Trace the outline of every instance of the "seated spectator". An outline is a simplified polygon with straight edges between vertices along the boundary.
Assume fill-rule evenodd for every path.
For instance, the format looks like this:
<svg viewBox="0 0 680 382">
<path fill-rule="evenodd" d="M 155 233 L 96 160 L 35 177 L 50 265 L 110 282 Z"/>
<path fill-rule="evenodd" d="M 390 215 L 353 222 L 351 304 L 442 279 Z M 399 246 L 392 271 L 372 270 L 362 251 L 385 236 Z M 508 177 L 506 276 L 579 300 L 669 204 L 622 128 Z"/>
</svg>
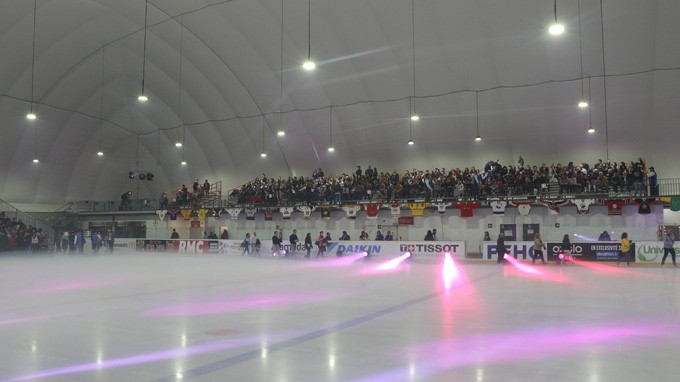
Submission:
<svg viewBox="0 0 680 382">
<path fill-rule="evenodd" d="M 599 241 L 611 241 L 611 238 L 608 232 L 605 230 L 599 235 L 598 240 Z"/>
</svg>

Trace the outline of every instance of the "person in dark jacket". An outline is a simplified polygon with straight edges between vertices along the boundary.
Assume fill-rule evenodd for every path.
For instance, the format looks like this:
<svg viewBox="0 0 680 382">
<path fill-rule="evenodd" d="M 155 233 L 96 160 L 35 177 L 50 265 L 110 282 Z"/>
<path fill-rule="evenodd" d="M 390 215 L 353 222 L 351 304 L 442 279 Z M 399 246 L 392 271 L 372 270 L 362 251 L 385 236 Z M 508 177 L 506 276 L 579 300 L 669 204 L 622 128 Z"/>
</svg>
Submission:
<svg viewBox="0 0 680 382">
<path fill-rule="evenodd" d="M 292 233 L 289 237 L 290 247 L 290 256 L 294 258 L 296 255 L 296 246 L 299 241 L 295 228 Z M 285 255 L 288 256 L 288 254 Z"/>
<path fill-rule="evenodd" d="M 506 252 L 506 248 L 504 242 L 504 236 L 502 233 L 498 236 L 496 249 L 497 253 L 497 263 L 501 264 L 505 262 L 504 257 L 504 256 Z"/>
<path fill-rule="evenodd" d="M 306 259 L 310 259 L 311 248 L 312 249 L 313 248 L 313 244 L 311 236 L 311 233 L 307 233 L 305 237 L 305 245 L 306 253 L 305 257 Z"/>
<path fill-rule="evenodd" d="M 569 238 L 569 235 L 565 234 L 563 238 L 562 247 L 561 245 L 562 259 L 558 258 L 557 264 L 561 265 L 564 263 L 564 259 L 567 258 L 571 258 L 572 245 Z"/>
<path fill-rule="evenodd" d="M 430 230 L 428 230 L 424 239 L 424 241 L 434 241 L 434 237 L 432 231 Z"/>
</svg>

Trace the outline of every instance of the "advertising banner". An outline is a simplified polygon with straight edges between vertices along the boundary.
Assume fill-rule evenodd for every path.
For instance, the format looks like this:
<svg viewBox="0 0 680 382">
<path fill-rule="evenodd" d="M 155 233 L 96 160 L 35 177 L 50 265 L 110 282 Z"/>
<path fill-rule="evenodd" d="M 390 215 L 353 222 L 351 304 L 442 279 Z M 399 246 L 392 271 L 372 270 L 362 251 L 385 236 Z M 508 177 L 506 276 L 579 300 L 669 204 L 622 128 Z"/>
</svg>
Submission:
<svg viewBox="0 0 680 382">
<path fill-rule="evenodd" d="M 116 250 L 129 251 L 135 251 L 136 249 L 136 239 L 120 239 L 116 238 L 115 240 L 114 238 L 114 253 Z M 106 244 L 104 244 L 104 247 L 106 247 Z"/>
<path fill-rule="evenodd" d="M 635 261 L 644 264 L 651 264 L 660 265 L 663 258 L 664 249 L 662 241 L 643 241 L 641 242 L 636 242 Z M 676 257 L 680 254 L 680 245 L 675 247 Z M 669 253 L 666 264 L 672 264 L 672 259 Z"/>
<path fill-rule="evenodd" d="M 398 251 L 397 256 L 406 252 L 411 252 L 413 261 L 421 261 L 425 262 L 432 261 L 438 261 L 444 258 L 444 252 L 449 252 L 454 259 L 465 259 L 465 241 L 410 241 L 408 242 L 397 242 L 399 248 Z"/>
<path fill-rule="evenodd" d="M 137 239 L 136 242 L 136 251 L 155 252 L 161 252 L 172 251 L 167 245 L 169 240 L 163 240 L 141 239 Z M 114 243 L 115 246 L 115 240 Z"/>
<path fill-rule="evenodd" d="M 598 242 L 572 243 L 572 250 L 571 254 L 578 260 L 587 261 L 601 261 L 614 262 L 618 260 L 620 256 L 620 242 L 615 242 L 609 241 L 607 242 Z M 556 260 L 558 255 L 561 251 L 562 243 L 547 243 L 547 259 L 552 260 Z M 633 254 L 635 254 L 637 243 L 633 242 L 631 245 L 631 250 Z M 631 261 L 635 261 L 636 256 L 631 256 Z"/>
<path fill-rule="evenodd" d="M 505 246 L 508 251 L 514 258 L 524 260 L 533 259 L 533 253 L 534 245 L 533 241 L 506 241 Z M 482 248 L 483 254 L 483 259 L 492 260 L 497 260 L 496 242 L 483 242 Z"/>
</svg>

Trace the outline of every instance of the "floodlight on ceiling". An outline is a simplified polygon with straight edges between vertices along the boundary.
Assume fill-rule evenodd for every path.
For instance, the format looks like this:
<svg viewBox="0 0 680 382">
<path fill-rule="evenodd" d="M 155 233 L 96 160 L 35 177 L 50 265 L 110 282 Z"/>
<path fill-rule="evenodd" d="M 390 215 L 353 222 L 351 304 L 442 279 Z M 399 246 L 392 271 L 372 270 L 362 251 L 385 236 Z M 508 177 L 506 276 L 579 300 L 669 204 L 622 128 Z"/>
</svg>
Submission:
<svg viewBox="0 0 680 382">
<path fill-rule="evenodd" d="M 412 121 L 418 121 L 420 119 L 419 115 L 415 114 L 414 114 L 410 117 Z"/>
<path fill-rule="evenodd" d="M 589 105 L 588 101 L 584 100 L 582 100 L 578 103 L 578 107 L 581 108 L 587 108 Z"/>
<path fill-rule="evenodd" d="M 596 131 L 594 127 L 590 126 L 587 130 L 588 133 L 591 134 L 595 133 Z"/>
<path fill-rule="evenodd" d="M 482 140 L 482 137 L 479 135 L 478 134 L 475 138 L 475 142 L 476 141 L 478 142 Z"/>
<path fill-rule="evenodd" d="M 277 132 L 277 136 L 281 137 L 286 135 L 286 134 L 284 130 L 280 130 Z"/>
<path fill-rule="evenodd" d="M 183 162 L 182 160 L 180 164 L 183 166 L 186 166 L 187 164 L 187 162 L 183 160 Z"/>
<path fill-rule="evenodd" d="M 137 97 L 138 101 L 143 102 L 147 102 L 149 100 L 148 96 L 145 95 L 145 94 L 141 94 Z"/>
<path fill-rule="evenodd" d="M 33 163 L 39 163 L 39 159 L 37 157 L 33 159 Z"/>
<path fill-rule="evenodd" d="M 302 66 L 304 70 L 310 71 L 314 70 L 316 67 L 316 66 L 315 62 L 311 60 L 308 60 L 304 62 Z"/>
<path fill-rule="evenodd" d="M 408 145 L 414 145 L 414 142 L 411 138 L 408 142 Z"/>
<path fill-rule="evenodd" d="M 558 23 L 557 12 L 557 0 L 555 0 L 554 3 L 554 23 L 549 26 L 548 31 L 550 34 L 555 36 L 563 34 L 565 32 L 565 28 L 563 24 L 559 22 Z"/>
<path fill-rule="evenodd" d="M 103 150 L 102 152 L 101 150 L 97 152 L 97 155 L 101 157 L 104 156 Z"/>
<path fill-rule="evenodd" d="M 33 112 L 31 112 L 26 115 L 26 118 L 30 120 L 34 120 L 37 119 L 37 115 Z"/>
<path fill-rule="evenodd" d="M 328 148 L 328 152 L 334 152 L 335 150 L 333 146 L 329 146 Z"/>
<path fill-rule="evenodd" d="M 263 158 L 266 158 L 267 156 L 268 155 L 264 152 L 263 152 L 259 155 Z"/>
</svg>

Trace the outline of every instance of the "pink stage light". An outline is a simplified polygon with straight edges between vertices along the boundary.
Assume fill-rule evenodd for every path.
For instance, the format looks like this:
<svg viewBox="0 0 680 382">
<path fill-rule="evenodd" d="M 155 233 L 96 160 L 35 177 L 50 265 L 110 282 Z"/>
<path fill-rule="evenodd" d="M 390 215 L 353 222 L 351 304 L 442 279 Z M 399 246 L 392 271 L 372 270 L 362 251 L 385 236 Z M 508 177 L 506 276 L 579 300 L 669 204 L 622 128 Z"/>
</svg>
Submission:
<svg viewBox="0 0 680 382">
<path fill-rule="evenodd" d="M 513 257 L 506 253 L 505 255 L 504 253 L 504 258 L 517 269 L 525 273 L 533 275 L 537 275 L 544 276 L 544 273 L 535 268 L 529 266 L 519 261 Z"/>
<path fill-rule="evenodd" d="M 449 252 L 446 252 L 445 255 L 443 267 L 442 272 L 442 276 L 445 288 L 449 290 L 454 280 L 458 280 L 460 276 L 459 271 Z"/>
<path fill-rule="evenodd" d="M 399 265 L 401 263 L 407 259 L 411 256 L 411 252 L 407 252 L 402 255 L 394 259 L 388 261 L 382 264 L 375 268 L 375 270 L 380 271 L 384 271 L 395 270 Z"/>
<path fill-rule="evenodd" d="M 90 280 L 86 281 L 82 281 L 68 282 L 61 284 L 50 285 L 46 286 L 22 291 L 17 293 L 17 295 L 27 295 L 52 294 L 66 292 L 77 290 L 90 289 L 112 285 L 117 283 L 117 282 L 106 280 Z"/>
<path fill-rule="evenodd" d="M 635 272 L 629 269 L 622 268 L 612 265 L 601 263 L 592 262 L 584 261 L 578 261 L 572 260 L 574 264 L 580 265 L 593 270 L 599 273 L 608 274 L 615 274 L 624 275 L 622 274 L 629 275 L 635 273 Z"/>
<path fill-rule="evenodd" d="M 116 368 L 161 361 L 173 359 L 179 359 L 194 355 L 204 354 L 222 351 L 229 349 L 255 345 L 261 342 L 263 338 L 259 337 L 242 338 L 212 343 L 198 345 L 193 347 L 172 349 L 105 360 L 101 362 L 93 362 L 67 366 L 41 371 L 31 374 L 17 376 L 6 380 L 10 382 L 29 381 L 56 376 L 99 371 L 97 370 Z M 276 336 L 273 339 L 279 338 L 283 336 Z"/>
</svg>

